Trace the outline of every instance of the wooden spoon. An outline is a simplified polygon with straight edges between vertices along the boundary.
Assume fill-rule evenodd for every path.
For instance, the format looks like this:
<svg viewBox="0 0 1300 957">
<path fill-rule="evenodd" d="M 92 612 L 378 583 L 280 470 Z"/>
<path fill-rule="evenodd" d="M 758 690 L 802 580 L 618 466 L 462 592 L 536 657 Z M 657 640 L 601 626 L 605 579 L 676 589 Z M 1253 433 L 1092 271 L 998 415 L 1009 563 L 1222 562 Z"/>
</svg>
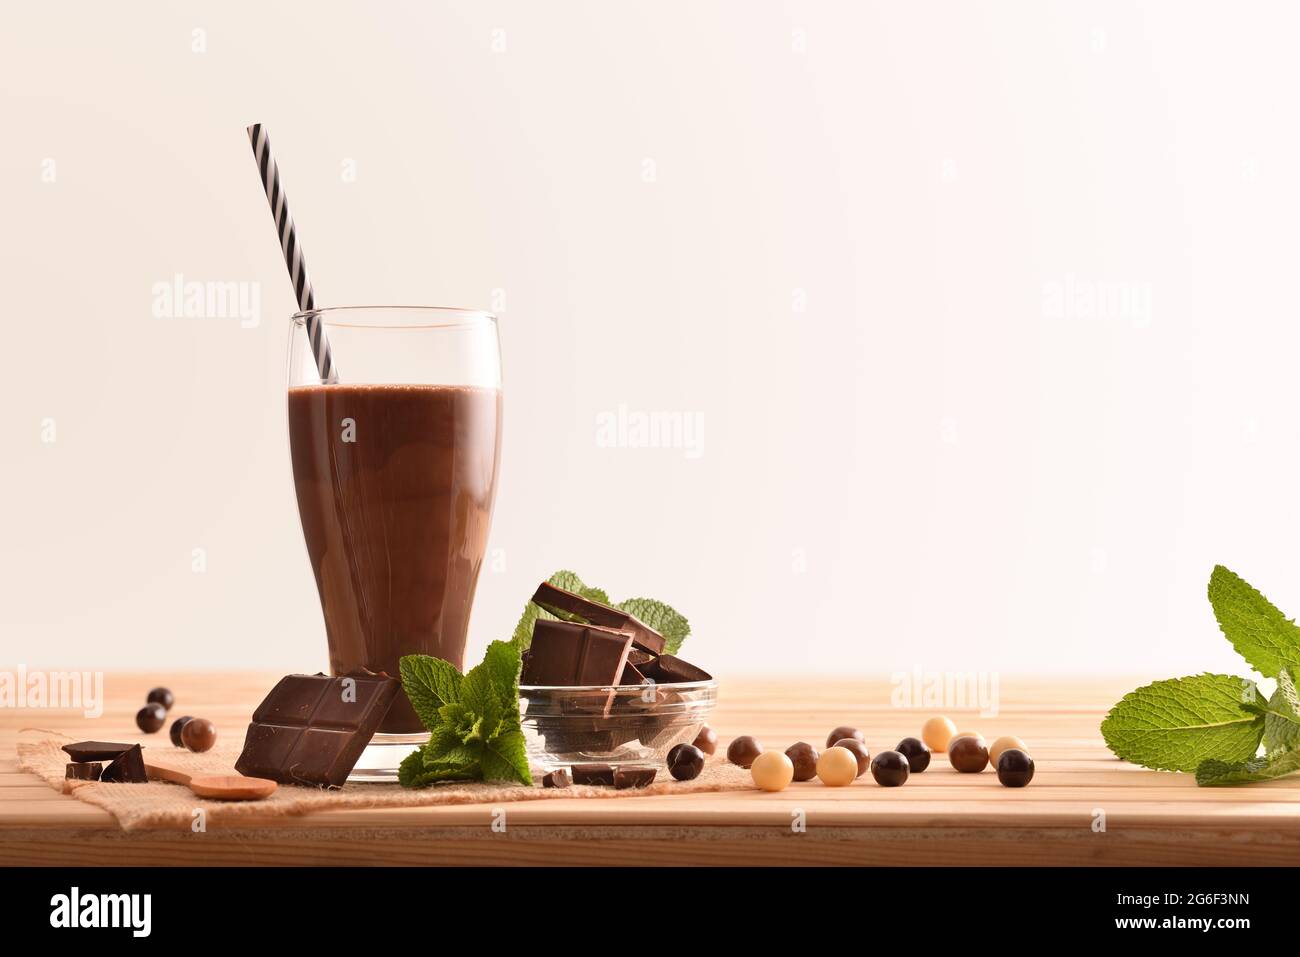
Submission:
<svg viewBox="0 0 1300 957">
<path fill-rule="evenodd" d="M 180 769 L 145 760 L 145 768 L 150 779 L 167 781 L 189 787 L 192 792 L 201 797 L 214 799 L 235 801 L 264 799 L 276 791 L 278 784 L 272 780 L 235 774 L 225 775 L 204 775 L 194 776 Z"/>
</svg>

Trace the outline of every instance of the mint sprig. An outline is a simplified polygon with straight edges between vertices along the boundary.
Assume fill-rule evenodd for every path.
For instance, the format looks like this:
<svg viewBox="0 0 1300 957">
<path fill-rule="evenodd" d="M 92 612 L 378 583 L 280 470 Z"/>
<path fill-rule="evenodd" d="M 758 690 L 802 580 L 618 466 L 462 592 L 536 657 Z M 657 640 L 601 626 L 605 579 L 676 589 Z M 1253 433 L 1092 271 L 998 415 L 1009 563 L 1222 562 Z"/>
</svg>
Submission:
<svg viewBox="0 0 1300 957">
<path fill-rule="evenodd" d="M 511 781 L 526 785 L 532 785 L 518 705 L 518 682 L 521 666 L 520 651 L 513 643 L 498 641 L 490 643 L 483 661 L 463 676 L 447 661 L 423 655 L 404 656 L 399 662 L 403 688 L 420 720 L 430 732 L 430 741 L 404 759 L 399 769 L 399 782 L 406 787 L 419 787 L 445 780 Z"/>
<path fill-rule="evenodd" d="M 632 598 L 614 604 L 603 589 L 586 585 L 576 573 L 562 569 L 546 579 L 552 585 L 580 595 L 589 600 L 612 606 L 633 616 L 665 637 L 665 652 L 676 654 L 690 632 L 690 624 L 684 616 L 665 603 L 650 598 Z M 530 646 L 535 622 L 540 619 L 553 620 L 562 617 L 529 600 L 512 635 L 511 643 L 522 652 Z M 565 620 L 580 620 L 576 616 L 564 615 Z"/>
<path fill-rule="evenodd" d="M 1269 780 L 1300 771 L 1300 697 L 1293 677 L 1300 672 L 1300 628 L 1249 584 L 1224 566 L 1214 566 L 1207 591 L 1219 628 L 1237 651 L 1258 674 L 1277 678 L 1277 688 L 1267 702 L 1262 702 L 1255 683 L 1247 678 L 1206 674 L 1155 682 L 1129 693 L 1111 709 L 1101 725 L 1102 736 L 1116 756 L 1151 768 L 1195 772 L 1198 785 L 1216 786 Z M 1266 756 L 1256 757 L 1262 739 Z"/>
</svg>

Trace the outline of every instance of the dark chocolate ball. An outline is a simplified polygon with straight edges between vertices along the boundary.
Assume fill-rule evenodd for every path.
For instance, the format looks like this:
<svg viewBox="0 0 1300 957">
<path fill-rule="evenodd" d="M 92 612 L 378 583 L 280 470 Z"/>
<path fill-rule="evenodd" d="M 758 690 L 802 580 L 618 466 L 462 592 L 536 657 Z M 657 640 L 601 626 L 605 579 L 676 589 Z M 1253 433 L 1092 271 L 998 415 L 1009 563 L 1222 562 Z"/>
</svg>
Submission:
<svg viewBox="0 0 1300 957">
<path fill-rule="evenodd" d="M 813 746 L 805 742 L 799 742 L 786 749 L 785 753 L 792 763 L 794 768 L 793 780 L 799 782 L 811 780 L 816 777 L 816 767 L 820 754 Z"/>
<path fill-rule="evenodd" d="M 968 773 L 976 773 L 984 770 L 988 763 L 988 751 L 983 739 L 967 735 L 954 738 L 950 743 L 948 749 L 948 757 L 951 766 L 959 772 Z"/>
<path fill-rule="evenodd" d="M 895 750 L 907 758 L 911 773 L 919 773 L 924 771 L 928 768 L 931 758 L 931 751 L 920 739 L 913 737 L 908 737 L 899 742 Z"/>
<path fill-rule="evenodd" d="M 727 751 L 727 759 L 732 763 L 745 768 L 750 768 L 755 758 L 764 750 L 762 746 L 754 737 L 746 735 L 734 739 L 730 744 Z"/>
<path fill-rule="evenodd" d="M 184 747 L 182 739 L 182 732 L 184 725 L 193 719 L 192 716 L 186 715 L 178 718 L 173 721 L 169 731 L 169 735 L 172 743 L 176 748 Z"/>
<path fill-rule="evenodd" d="M 174 696 L 171 690 L 165 687 L 158 687 L 151 690 L 147 696 L 147 702 L 160 704 L 164 709 L 169 711 L 174 704 Z"/>
<path fill-rule="evenodd" d="M 865 737 L 863 733 L 854 727 L 848 726 L 840 726 L 831 731 L 827 738 L 826 743 L 826 747 L 831 747 L 843 739 L 850 738 L 860 741 L 865 741 Z"/>
<path fill-rule="evenodd" d="M 1034 761 L 1026 752 L 1013 748 L 1002 751 L 999 756 L 996 769 L 999 782 L 1005 786 L 1016 788 L 1027 786 L 1033 778 L 1035 769 Z"/>
<path fill-rule="evenodd" d="M 910 773 L 910 766 L 907 757 L 898 751 L 888 750 L 879 753 L 871 761 L 870 768 L 875 781 L 883 787 L 893 787 L 900 786 L 907 781 Z"/>
<path fill-rule="evenodd" d="M 151 703 L 138 710 L 136 717 L 136 722 L 141 731 L 151 734 L 161 729 L 166 720 L 166 711 L 161 704 Z"/>
<path fill-rule="evenodd" d="M 855 757 L 858 769 L 857 776 L 861 776 L 869 767 L 871 760 L 870 753 L 863 741 L 857 738 L 848 737 L 836 741 L 833 746 L 844 748 L 852 753 Z"/>
<path fill-rule="evenodd" d="M 716 753 L 718 742 L 718 737 L 716 732 L 706 724 L 702 726 L 693 743 L 694 746 L 704 752 L 705 754 L 712 755 Z"/>
<path fill-rule="evenodd" d="M 667 756 L 667 765 L 669 772 L 673 778 L 679 781 L 687 781 L 698 777 L 704 767 L 705 755 L 701 749 L 691 744 L 682 743 L 672 747 Z"/>
<path fill-rule="evenodd" d="M 183 726 L 181 733 L 182 742 L 187 749 L 196 752 L 205 752 L 212 748 L 216 739 L 216 729 L 210 720 L 199 718 L 193 718 Z"/>
</svg>

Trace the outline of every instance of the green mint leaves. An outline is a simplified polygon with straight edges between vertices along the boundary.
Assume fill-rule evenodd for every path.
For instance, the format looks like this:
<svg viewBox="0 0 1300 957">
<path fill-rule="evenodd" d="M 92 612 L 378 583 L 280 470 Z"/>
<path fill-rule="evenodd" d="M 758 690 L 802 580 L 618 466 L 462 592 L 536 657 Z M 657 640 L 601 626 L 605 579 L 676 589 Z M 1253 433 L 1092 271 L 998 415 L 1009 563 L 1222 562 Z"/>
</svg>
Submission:
<svg viewBox="0 0 1300 957">
<path fill-rule="evenodd" d="M 1259 592 L 1224 566 L 1215 566 L 1208 587 L 1208 595 L 1221 630 L 1241 656 L 1259 673 L 1267 677 L 1276 677 L 1283 667 L 1300 669 L 1300 627 L 1288 619 Z"/>
<path fill-rule="evenodd" d="M 1253 680 L 1226 675 L 1206 674 L 1155 682 L 1129 693 L 1111 709 L 1101 726 L 1103 738 L 1117 757 L 1151 768 L 1195 772 L 1198 785 L 1217 786 L 1271 780 L 1300 770 L 1300 697 L 1293 677 L 1300 672 L 1300 628 L 1248 583 L 1222 565 L 1213 568 L 1207 594 L 1223 634 L 1256 672 L 1277 679 L 1276 692 L 1264 703 Z M 1256 757 L 1262 739 L 1266 757 Z"/>
<path fill-rule="evenodd" d="M 550 584 L 578 594 L 587 599 L 609 605 L 630 614 L 665 637 L 667 653 L 676 654 L 690 631 L 689 622 L 684 616 L 665 603 L 650 598 L 631 598 L 619 603 L 612 602 L 606 592 L 599 588 L 588 586 L 573 571 L 563 570 L 555 573 L 547 580 Z M 558 616 L 529 600 L 512 636 L 511 643 L 521 651 L 530 646 L 534 623 L 540 619 L 555 620 Z"/>
<path fill-rule="evenodd" d="M 532 782 L 520 720 L 518 680 L 521 667 L 520 651 L 513 643 L 497 641 L 490 644 L 482 662 L 463 676 L 447 661 L 423 655 L 404 656 L 399 662 L 403 688 L 422 722 L 430 733 L 430 741 L 403 760 L 399 770 L 399 782 L 406 787 L 419 787 L 445 780 L 509 781 L 531 786 Z"/>
<path fill-rule="evenodd" d="M 1216 759 L 1227 762 L 1245 761 L 1256 754 L 1263 728 L 1264 716 L 1245 710 L 1242 705 L 1255 701 L 1255 683 L 1227 675 L 1206 674 L 1155 682 L 1127 694 L 1111 711 L 1100 728 L 1110 749 L 1120 758 L 1155 769 L 1195 771 L 1202 761 Z"/>
</svg>

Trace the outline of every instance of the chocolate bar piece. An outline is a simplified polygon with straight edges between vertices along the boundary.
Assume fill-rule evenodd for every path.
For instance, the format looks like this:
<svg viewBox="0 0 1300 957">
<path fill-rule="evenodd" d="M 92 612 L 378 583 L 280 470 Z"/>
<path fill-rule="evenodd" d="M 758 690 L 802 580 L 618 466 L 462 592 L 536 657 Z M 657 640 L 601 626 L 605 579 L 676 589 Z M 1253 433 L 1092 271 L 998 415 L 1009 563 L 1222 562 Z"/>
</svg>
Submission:
<svg viewBox="0 0 1300 957">
<path fill-rule="evenodd" d="M 573 784 L 583 785 L 612 786 L 615 781 L 615 771 L 612 766 L 605 764 L 576 764 L 571 767 Z"/>
<path fill-rule="evenodd" d="M 105 761 L 110 761 L 132 748 L 131 744 L 123 744 L 92 741 L 87 741 L 63 745 L 62 748 L 74 762 Z"/>
<path fill-rule="evenodd" d="M 290 675 L 280 680 L 253 714 L 236 770 L 246 776 L 267 778 L 283 783 L 342 786 L 401 689 L 399 680 L 384 676 L 365 675 L 330 677 L 319 675 Z"/>
<path fill-rule="evenodd" d="M 664 637 L 628 613 L 604 604 L 587 599 L 577 594 L 558 587 L 544 581 L 533 596 L 533 602 L 554 613 L 564 616 L 577 616 L 591 624 L 628 632 L 636 646 L 656 655 L 662 653 L 666 645 Z"/>
<path fill-rule="evenodd" d="M 134 745 L 119 754 L 101 773 L 100 780 L 104 782 L 129 783 L 147 783 L 148 779 L 140 745 Z"/>
<path fill-rule="evenodd" d="M 91 781 L 100 780 L 103 770 L 103 764 L 98 762 L 73 762 L 66 764 L 65 779 L 78 780 L 87 780 Z"/>
<path fill-rule="evenodd" d="M 652 767 L 623 766 L 616 769 L 613 779 L 613 785 L 616 789 L 643 788 L 651 784 L 656 776 L 656 769 Z"/>
<path fill-rule="evenodd" d="M 640 685 L 645 683 L 646 679 L 640 670 L 629 660 L 624 666 L 623 672 L 619 683 L 622 685 Z"/>
<path fill-rule="evenodd" d="M 631 635 L 620 631 L 588 624 L 540 619 L 535 623 L 529 658 L 521 674 L 521 684 L 537 686 L 613 686 L 619 683 L 631 646 Z"/>
<path fill-rule="evenodd" d="M 569 772 L 562 768 L 550 772 L 544 775 L 543 780 L 543 788 L 568 788 L 571 783 Z"/>
<path fill-rule="evenodd" d="M 690 682 L 711 680 L 711 674 L 671 654 L 664 654 L 655 659 L 652 663 L 641 667 L 642 673 L 648 678 L 660 683 Z"/>
</svg>

